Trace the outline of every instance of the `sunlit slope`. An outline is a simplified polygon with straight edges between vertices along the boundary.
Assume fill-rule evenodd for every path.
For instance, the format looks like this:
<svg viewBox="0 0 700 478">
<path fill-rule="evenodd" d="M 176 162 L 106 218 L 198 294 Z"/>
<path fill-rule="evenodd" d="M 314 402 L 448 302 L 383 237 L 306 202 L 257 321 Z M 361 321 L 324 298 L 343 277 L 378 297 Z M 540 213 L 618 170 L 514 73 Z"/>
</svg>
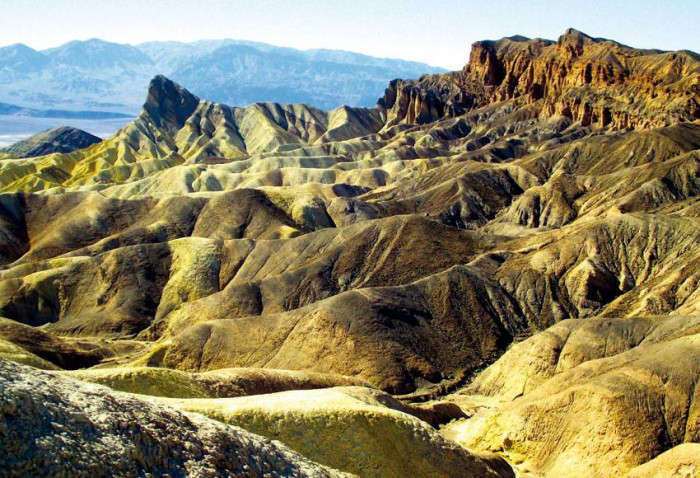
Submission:
<svg viewBox="0 0 700 478">
<path fill-rule="evenodd" d="M 85 188 L 99 190 L 111 185 L 135 181 L 184 163 L 192 165 L 211 157 L 238 159 L 273 150 L 284 145 L 302 145 L 347 139 L 376 132 L 381 126 L 379 113 L 372 110 L 342 107 L 329 113 L 306 105 L 255 104 L 245 108 L 235 108 L 200 100 L 187 91 L 160 75 L 152 81 L 141 115 L 111 138 L 90 148 L 67 155 L 50 155 L 28 160 L 3 162 L 0 182 L 7 191 L 41 191 L 55 188 L 68 189 Z M 185 183 L 181 192 L 192 192 Z"/>
<path fill-rule="evenodd" d="M 218 421 L 239 426 L 264 436 L 281 441 L 310 459 L 334 468 L 364 477 L 400 477 L 409 476 L 454 477 L 500 477 L 484 460 L 440 436 L 435 429 L 418 419 L 404 412 L 401 404 L 386 394 L 369 389 L 357 387 L 340 387 L 323 390 L 293 391 L 267 395 L 226 399 L 165 400 L 181 410 L 201 413 Z"/>
<path fill-rule="evenodd" d="M 471 386 L 450 398 L 460 404 L 479 397 L 486 404 L 472 419 L 451 423 L 443 433 L 473 449 L 500 451 L 522 468 L 554 477 L 574 471 L 586 473 L 590 476 L 621 476 L 629 470 L 636 477 L 645 470 L 681 468 L 697 463 L 680 450 L 690 449 L 699 436 L 697 378 L 700 353 L 699 316 L 679 316 L 620 319 L 592 319 L 588 321 L 565 321 L 515 346 L 477 378 Z M 634 468 L 649 460 L 653 461 L 638 469 Z M 652 458 L 669 449 L 657 459 Z"/>
</svg>

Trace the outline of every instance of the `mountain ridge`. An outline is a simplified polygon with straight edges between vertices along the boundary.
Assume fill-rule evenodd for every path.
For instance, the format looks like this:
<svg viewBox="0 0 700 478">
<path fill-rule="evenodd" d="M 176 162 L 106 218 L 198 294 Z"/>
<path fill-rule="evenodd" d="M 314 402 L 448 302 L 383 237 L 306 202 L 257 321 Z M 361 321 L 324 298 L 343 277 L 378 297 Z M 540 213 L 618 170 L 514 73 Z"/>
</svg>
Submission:
<svg viewBox="0 0 700 478">
<path fill-rule="evenodd" d="M 515 37 L 473 43 L 469 61 L 462 71 L 444 76 L 429 76 L 419 80 L 393 83 L 379 104 L 400 123 L 410 111 L 420 110 L 422 114 L 417 117 L 418 122 L 458 115 L 475 106 L 482 107 L 493 102 L 511 100 L 521 103 L 535 103 L 544 98 L 544 104 L 538 108 L 538 113 L 547 116 L 560 115 L 586 126 L 607 127 L 610 123 L 613 129 L 633 129 L 637 127 L 666 126 L 678 120 L 691 121 L 700 118 L 697 79 L 700 69 L 697 55 L 649 50 L 636 50 L 606 39 L 596 39 L 571 28 L 556 41 Z M 424 89 L 423 98 L 410 98 L 413 85 Z M 411 122 L 417 118 L 408 114 L 407 121 Z M 573 97 L 567 98 L 568 92 L 573 92 Z M 396 100 L 397 95 L 407 97 Z M 644 100 L 636 103 L 634 98 Z"/>
<path fill-rule="evenodd" d="M 306 102 L 328 109 L 344 104 L 371 106 L 385 84 L 394 75 L 416 76 L 425 72 L 445 71 L 421 63 L 392 59 L 382 59 L 345 51 L 325 50 L 298 50 L 259 43 L 233 40 L 213 40 L 188 43 L 168 42 L 151 42 L 133 46 L 93 39 L 69 42 L 60 46 L 40 51 L 18 44 L 0 48 L 0 83 L 5 94 L 0 94 L 0 101 L 41 109 L 112 111 L 133 114 L 138 111 L 141 87 L 157 74 L 165 74 L 187 84 L 201 96 L 241 107 L 257 101 Z M 285 79 L 278 76 L 281 69 L 286 69 Z M 65 92 L 72 94 L 67 100 Z"/>
</svg>

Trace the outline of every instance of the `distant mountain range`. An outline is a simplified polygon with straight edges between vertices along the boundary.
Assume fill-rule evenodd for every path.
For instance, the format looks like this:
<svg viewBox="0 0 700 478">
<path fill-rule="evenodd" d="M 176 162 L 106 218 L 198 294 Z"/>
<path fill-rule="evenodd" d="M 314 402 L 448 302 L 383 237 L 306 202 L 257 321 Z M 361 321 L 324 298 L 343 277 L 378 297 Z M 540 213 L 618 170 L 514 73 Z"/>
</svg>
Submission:
<svg viewBox="0 0 700 478">
<path fill-rule="evenodd" d="M 0 48 L 0 99 L 7 114 L 24 114 L 30 110 L 71 111 L 73 115 L 88 117 L 95 112 L 134 115 L 138 113 L 142 99 L 142 91 L 154 75 L 163 74 L 190 87 L 192 93 L 219 102 L 240 106 L 263 101 L 290 103 L 307 103 L 320 108 L 331 109 L 343 104 L 353 106 L 373 106 L 382 93 L 388 81 L 395 78 L 414 78 L 426 73 L 437 73 L 445 70 L 420 63 L 391 59 L 383 59 L 345 51 L 323 50 L 304 51 L 259 43 L 231 40 L 207 40 L 190 43 L 172 42 L 152 42 L 133 46 L 94 39 L 85 41 L 73 41 L 56 48 L 38 51 L 20 43 Z"/>
</svg>

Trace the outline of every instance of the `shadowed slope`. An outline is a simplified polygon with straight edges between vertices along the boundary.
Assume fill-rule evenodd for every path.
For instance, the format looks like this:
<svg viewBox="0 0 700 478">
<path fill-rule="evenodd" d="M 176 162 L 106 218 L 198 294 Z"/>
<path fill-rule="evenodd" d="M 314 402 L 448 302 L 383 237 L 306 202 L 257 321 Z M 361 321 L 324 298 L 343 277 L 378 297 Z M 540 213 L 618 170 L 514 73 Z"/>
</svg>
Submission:
<svg viewBox="0 0 700 478">
<path fill-rule="evenodd" d="M 3 153 L 12 158 L 27 158 L 41 156 L 54 153 L 66 153 L 85 148 L 101 141 L 101 139 L 84 131 L 70 127 L 56 127 L 37 134 L 16 143 L 2 150 Z"/>
</svg>

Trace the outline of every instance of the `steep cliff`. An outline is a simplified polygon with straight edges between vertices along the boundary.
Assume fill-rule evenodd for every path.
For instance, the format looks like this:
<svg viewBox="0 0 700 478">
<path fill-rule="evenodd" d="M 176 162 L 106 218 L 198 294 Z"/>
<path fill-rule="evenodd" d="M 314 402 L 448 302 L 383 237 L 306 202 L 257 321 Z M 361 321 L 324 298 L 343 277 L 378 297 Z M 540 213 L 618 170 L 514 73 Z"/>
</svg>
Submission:
<svg viewBox="0 0 700 478">
<path fill-rule="evenodd" d="M 700 58 L 691 51 L 667 52 L 634 49 L 609 40 L 591 37 L 570 28 L 556 42 L 515 36 L 495 41 L 481 41 L 473 44 L 468 63 L 461 72 L 424 77 L 414 81 L 395 81 L 390 84 L 378 106 L 384 110 L 389 123 L 424 123 L 444 117 L 454 117 L 469 109 L 483 107 L 492 103 L 514 100 L 515 105 L 534 104 L 542 117 L 563 116 L 584 126 L 614 130 L 640 129 L 665 126 L 682 121 L 691 121 L 700 118 Z"/>
</svg>

